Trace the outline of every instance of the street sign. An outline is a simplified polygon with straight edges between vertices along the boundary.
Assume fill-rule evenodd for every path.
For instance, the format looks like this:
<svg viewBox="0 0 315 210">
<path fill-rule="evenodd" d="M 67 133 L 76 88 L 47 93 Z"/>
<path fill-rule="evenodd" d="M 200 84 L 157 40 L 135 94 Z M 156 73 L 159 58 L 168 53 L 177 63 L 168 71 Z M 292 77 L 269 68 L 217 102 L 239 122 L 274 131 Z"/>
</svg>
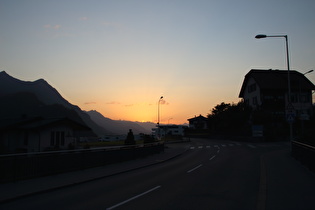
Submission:
<svg viewBox="0 0 315 210">
<path fill-rule="evenodd" d="M 293 105 L 290 103 L 289 103 L 286 108 L 286 119 L 288 123 L 293 123 L 295 119 L 296 115 L 296 112 Z"/>
</svg>

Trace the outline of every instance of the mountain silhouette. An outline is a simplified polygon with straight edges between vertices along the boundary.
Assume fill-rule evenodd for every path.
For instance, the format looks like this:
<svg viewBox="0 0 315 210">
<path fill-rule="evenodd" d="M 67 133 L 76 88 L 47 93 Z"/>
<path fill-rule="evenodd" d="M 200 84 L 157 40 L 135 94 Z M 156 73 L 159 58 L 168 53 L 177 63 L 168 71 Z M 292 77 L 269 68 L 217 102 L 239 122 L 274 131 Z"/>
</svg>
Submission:
<svg viewBox="0 0 315 210">
<path fill-rule="evenodd" d="M 3 70 L 0 74 L 0 101 L 1 99 L 0 108 L 1 112 L 0 119 L 2 121 L 8 119 L 12 119 L 22 117 L 44 117 L 48 118 L 51 117 L 55 118 L 60 117 L 68 117 L 82 124 L 82 122 L 92 129 L 95 134 L 99 136 L 110 132 L 98 125 L 90 119 L 90 117 L 77 106 L 71 104 L 60 95 L 58 91 L 42 79 L 37 80 L 33 82 L 27 81 L 22 81 L 9 75 Z"/>
<path fill-rule="evenodd" d="M 15 78 L 9 75 L 4 71 L 3 71 L 1 72 L 0 73 L 0 97 L 11 94 L 22 92 L 29 92 L 35 94 L 38 99 L 42 102 L 47 105 L 58 104 L 60 104 L 68 108 L 73 108 L 73 105 L 71 104 L 60 95 L 58 91 L 47 83 L 44 79 L 40 79 L 33 82 L 27 81 L 22 81 Z"/>
<path fill-rule="evenodd" d="M 143 123 L 127 121 L 116 121 L 105 117 L 95 110 L 86 112 L 82 110 L 77 106 L 70 103 L 60 95 L 58 91 L 50 85 L 43 79 L 39 79 L 35 81 L 22 81 L 11 76 L 4 71 L 0 72 L 0 121 L 11 119 L 17 119 L 23 117 L 39 117 L 51 118 L 66 117 L 81 123 L 83 123 L 90 127 L 97 136 L 102 136 L 110 134 L 126 134 L 129 129 L 133 129 L 134 133 L 151 133 L 151 129 L 156 125 L 152 123 Z"/>
<path fill-rule="evenodd" d="M 151 134 L 151 129 L 156 126 L 154 125 L 156 124 L 148 122 L 146 123 L 135 122 L 129 121 L 113 120 L 105 117 L 100 113 L 95 110 L 85 112 L 91 117 L 92 120 L 100 126 L 106 128 L 110 128 L 110 131 L 116 134 L 127 134 L 130 128 L 136 134 L 140 133 Z"/>
</svg>

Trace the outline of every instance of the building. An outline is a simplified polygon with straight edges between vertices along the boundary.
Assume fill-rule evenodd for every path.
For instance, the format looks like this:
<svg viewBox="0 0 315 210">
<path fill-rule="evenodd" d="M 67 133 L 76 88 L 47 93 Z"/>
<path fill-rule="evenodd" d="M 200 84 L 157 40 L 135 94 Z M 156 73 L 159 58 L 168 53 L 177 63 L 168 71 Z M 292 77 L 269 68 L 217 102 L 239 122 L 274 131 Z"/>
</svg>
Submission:
<svg viewBox="0 0 315 210">
<path fill-rule="evenodd" d="M 193 118 L 188 119 L 189 123 L 189 128 L 195 130 L 203 130 L 208 129 L 208 118 L 205 117 L 201 115 L 197 116 L 196 116 Z"/>
<path fill-rule="evenodd" d="M 70 146 L 74 146 L 79 141 L 81 137 L 86 136 L 85 134 L 90 133 L 91 129 L 85 125 L 83 125 L 67 118 L 46 119 L 38 117 L 39 118 L 27 119 L 21 120 L 13 122 L 8 122 L 0 125 L 0 154 L 16 153 L 20 153 L 39 152 L 50 150 L 68 149 Z"/>
<path fill-rule="evenodd" d="M 312 92 L 315 88 L 314 84 L 307 79 L 304 74 L 296 71 L 290 70 L 291 104 L 288 104 L 288 70 L 265 70 L 251 69 L 245 76 L 239 95 L 239 97 L 243 99 L 245 103 L 255 110 L 260 110 L 278 114 L 283 116 L 289 110 L 292 114 L 292 110 L 299 119 L 306 120 L 313 114 Z"/>
<path fill-rule="evenodd" d="M 183 125 L 160 125 L 156 127 L 158 128 L 153 128 L 152 131 L 154 137 L 155 135 L 158 139 L 162 139 L 167 136 L 170 137 L 182 137 L 185 135 L 185 131 L 187 128 L 187 126 Z"/>
</svg>

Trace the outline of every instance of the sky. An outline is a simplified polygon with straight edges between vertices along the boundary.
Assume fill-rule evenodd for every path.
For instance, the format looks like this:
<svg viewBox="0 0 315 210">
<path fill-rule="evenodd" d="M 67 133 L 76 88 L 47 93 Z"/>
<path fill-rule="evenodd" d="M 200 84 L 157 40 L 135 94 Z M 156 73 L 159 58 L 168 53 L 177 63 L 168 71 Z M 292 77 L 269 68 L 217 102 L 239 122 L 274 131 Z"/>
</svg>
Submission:
<svg viewBox="0 0 315 210">
<path fill-rule="evenodd" d="M 105 116 L 114 120 L 148 121 L 157 122 L 158 109 L 160 109 L 160 123 L 187 124 L 187 119 L 200 115 L 207 116 L 215 105 L 222 103 L 236 103 L 240 101 L 239 93 L 245 74 L 252 69 L 287 69 L 285 38 L 254 39 L 256 34 L 279 35 L 288 35 L 290 60 L 291 69 L 299 71 L 303 73 L 315 68 L 315 0 L 267 0 L 263 1 L 249 0 L 83 0 L 0 0 L 0 71 L 6 71 L 9 75 L 24 81 L 33 81 L 42 78 L 55 88 L 68 101 L 86 111 L 96 110 Z M 306 75 L 315 84 L 315 72 Z M 161 95 L 163 99 L 158 105 Z"/>
</svg>

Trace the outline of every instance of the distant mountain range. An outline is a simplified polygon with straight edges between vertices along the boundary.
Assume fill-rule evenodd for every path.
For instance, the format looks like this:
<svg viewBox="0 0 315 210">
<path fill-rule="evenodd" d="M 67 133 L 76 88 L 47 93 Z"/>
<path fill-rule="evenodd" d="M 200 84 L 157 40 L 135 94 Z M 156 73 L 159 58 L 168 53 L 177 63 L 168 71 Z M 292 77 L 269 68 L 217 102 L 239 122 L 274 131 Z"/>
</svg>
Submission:
<svg viewBox="0 0 315 210">
<path fill-rule="evenodd" d="M 130 128 L 131 129 L 132 129 L 134 133 L 138 134 L 139 133 L 143 133 L 150 134 L 152 129 L 152 128 L 156 127 L 156 124 L 150 122 L 146 122 L 142 123 L 142 122 L 122 121 L 112 120 L 103 116 L 103 115 L 95 110 L 85 112 L 91 117 L 92 120 L 100 126 L 106 128 L 111 128 L 111 132 L 118 134 L 127 134 Z"/>
<path fill-rule="evenodd" d="M 83 123 L 90 127 L 97 136 L 102 136 L 112 134 L 127 134 L 129 129 L 133 129 L 134 133 L 151 133 L 151 128 L 155 127 L 155 123 L 143 123 L 127 121 L 116 121 L 105 117 L 95 110 L 91 111 L 83 111 L 77 106 L 70 103 L 60 95 L 58 91 L 50 85 L 43 79 L 40 79 L 32 82 L 28 81 L 22 81 L 9 75 L 3 70 L 0 74 L 0 121 L 9 120 L 25 117 L 36 117 L 40 116 L 46 118 L 67 117 L 80 123 Z"/>
</svg>

